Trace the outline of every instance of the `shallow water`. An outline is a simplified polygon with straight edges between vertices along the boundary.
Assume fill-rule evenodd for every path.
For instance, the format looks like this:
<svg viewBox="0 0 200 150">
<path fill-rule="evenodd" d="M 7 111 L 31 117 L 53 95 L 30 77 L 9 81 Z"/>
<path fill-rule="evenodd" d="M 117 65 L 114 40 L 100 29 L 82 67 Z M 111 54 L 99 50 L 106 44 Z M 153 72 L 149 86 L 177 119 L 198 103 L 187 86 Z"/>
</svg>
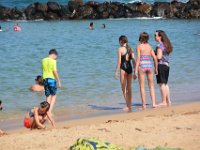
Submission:
<svg viewBox="0 0 200 150">
<path fill-rule="evenodd" d="M 90 21 L 48 21 L 29 22 L 23 21 L 18 23 L 23 27 L 21 32 L 16 33 L 12 31 L 13 22 L 1 22 L 2 28 L 8 30 L 0 33 L 0 53 L 1 51 L 0 80 L 1 84 L 0 89 L 0 98 L 4 104 L 4 110 L 0 112 L 0 121 L 16 119 L 21 117 L 30 109 L 46 99 L 43 93 L 34 93 L 27 90 L 34 82 L 35 76 L 41 74 L 41 59 L 47 56 L 48 52 L 51 48 L 56 48 L 60 54 L 57 63 L 63 87 L 58 90 L 57 102 L 55 108 L 57 116 L 62 114 L 67 118 L 82 117 L 82 114 L 106 114 L 110 113 L 121 112 L 124 106 L 124 102 L 121 91 L 119 81 L 114 79 L 114 75 L 117 59 L 118 37 L 123 34 L 129 38 L 129 45 L 135 49 L 138 42 L 138 37 L 140 32 L 145 31 L 150 34 L 150 42 L 155 49 L 156 43 L 154 40 L 154 34 L 155 30 L 160 29 L 165 30 L 174 46 L 174 50 L 171 56 L 171 64 L 169 82 L 171 88 L 172 98 L 172 103 L 177 104 L 199 100 L 200 96 L 200 82 L 199 78 L 200 70 L 200 61 L 199 57 L 200 53 L 200 22 L 199 20 L 169 20 L 163 19 L 159 20 L 147 19 L 121 19 L 111 20 L 97 20 L 93 21 L 95 25 L 95 30 L 91 31 L 87 28 Z M 134 109 L 140 107 L 141 102 L 138 81 L 133 81 L 133 95 Z M 158 102 L 160 99 L 159 87 L 155 84 L 157 100 Z M 101 29 L 102 22 L 106 24 L 106 29 Z M 150 105 L 149 93 L 147 93 L 147 101 Z"/>
</svg>

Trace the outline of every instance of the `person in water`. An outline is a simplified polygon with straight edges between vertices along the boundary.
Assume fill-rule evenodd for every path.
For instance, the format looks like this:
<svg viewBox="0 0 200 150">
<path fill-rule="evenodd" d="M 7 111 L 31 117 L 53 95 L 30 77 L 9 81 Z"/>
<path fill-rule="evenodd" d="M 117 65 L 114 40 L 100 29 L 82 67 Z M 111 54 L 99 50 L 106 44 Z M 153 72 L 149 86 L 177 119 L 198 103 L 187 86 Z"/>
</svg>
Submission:
<svg viewBox="0 0 200 150">
<path fill-rule="evenodd" d="M 154 107 L 158 106 L 156 105 L 155 94 L 154 84 L 153 75 L 153 66 L 151 62 L 151 58 L 155 59 L 154 60 L 155 75 L 158 72 L 157 67 L 157 59 L 153 50 L 151 46 L 148 44 L 149 36 L 146 32 L 144 32 L 140 34 L 139 40 L 140 44 L 138 45 L 136 49 L 137 53 L 137 57 L 135 73 L 138 72 L 138 76 L 140 87 L 141 96 L 142 102 L 142 108 L 145 109 L 146 109 L 146 101 L 145 84 L 145 75 L 147 76 L 149 88 L 150 90 L 150 94 L 152 102 L 152 106 Z"/>
<path fill-rule="evenodd" d="M 48 110 L 49 112 L 50 104 L 48 102 L 44 101 L 45 102 L 41 102 L 39 107 L 34 107 L 34 108 L 30 110 L 31 111 L 27 113 L 24 119 L 24 127 L 32 129 L 44 129 L 47 127 L 43 124 L 47 121 L 45 120 L 49 120 L 51 123 L 53 127 L 55 127 L 55 123 L 52 117 L 49 113 Z"/>
<path fill-rule="evenodd" d="M 162 102 L 158 105 L 161 106 L 169 106 L 171 105 L 170 94 L 170 90 L 168 84 L 168 80 L 170 67 L 169 62 L 169 56 L 173 49 L 173 47 L 165 32 L 161 30 L 157 30 L 155 34 L 155 40 L 159 43 L 156 50 L 158 62 L 158 73 L 156 77 L 157 79 L 157 84 L 159 84 L 160 88 L 161 95 L 162 99 Z"/>
<path fill-rule="evenodd" d="M 14 32 L 18 32 L 21 31 L 21 27 L 17 24 L 19 23 L 15 24 L 13 28 Z"/>
<path fill-rule="evenodd" d="M 132 77 L 133 79 L 132 70 L 132 65 L 133 63 L 133 70 L 135 67 L 135 63 L 134 54 L 132 49 L 128 44 L 128 40 L 126 36 L 123 35 L 119 37 L 119 41 L 120 47 L 118 50 L 118 60 L 116 68 L 115 77 L 117 80 L 118 78 L 118 71 L 120 67 L 120 78 L 121 86 L 124 98 L 126 103 L 126 108 L 125 106 L 124 111 L 130 112 L 131 111 L 132 99 Z M 134 75 L 134 79 L 136 79 L 137 78 L 135 74 Z M 131 61 L 132 59 L 132 64 L 131 65 Z"/>
<path fill-rule="evenodd" d="M 39 92 L 44 91 L 43 79 L 42 76 L 38 75 L 35 80 L 35 84 L 31 86 L 31 88 L 30 89 L 35 92 Z"/>
<path fill-rule="evenodd" d="M 105 29 L 106 27 L 106 25 L 104 24 L 102 24 L 102 28 Z"/>
<path fill-rule="evenodd" d="M 56 61 L 58 54 L 56 50 L 57 49 L 53 49 L 49 51 L 49 56 L 45 58 L 42 59 L 42 64 L 43 78 L 43 82 L 45 91 L 46 101 L 50 103 L 50 107 L 49 111 L 51 115 L 52 114 L 52 110 L 54 105 L 56 101 L 57 84 L 58 82 L 58 87 L 61 88 L 61 84 L 59 75 L 57 71 L 57 65 Z"/>
<path fill-rule="evenodd" d="M 0 101 L 0 110 L 4 109 L 3 108 L 3 105 L 1 99 Z"/>
<path fill-rule="evenodd" d="M 90 30 L 94 30 L 94 26 L 93 22 L 90 22 L 89 27 Z"/>
<path fill-rule="evenodd" d="M 1 25 L 0 26 L 0 31 L 3 31 Z"/>
</svg>

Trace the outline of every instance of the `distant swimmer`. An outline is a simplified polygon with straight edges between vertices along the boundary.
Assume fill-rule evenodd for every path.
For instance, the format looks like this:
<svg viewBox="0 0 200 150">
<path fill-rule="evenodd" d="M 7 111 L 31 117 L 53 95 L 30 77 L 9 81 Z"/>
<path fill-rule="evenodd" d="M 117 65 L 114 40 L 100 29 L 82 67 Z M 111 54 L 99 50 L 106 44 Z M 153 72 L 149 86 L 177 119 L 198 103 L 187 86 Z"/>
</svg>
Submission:
<svg viewBox="0 0 200 150">
<path fill-rule="evenodd" d="M 105 29 L 106 27 L 106 25 L 104 24 L 102 24 L 102 28 Z"/>
<path fill-rule="evenodd" d="M 90 22 L 89 28 L 90 30 L 94 30 L 94 26 L 93 22 Z"/>
<path fill-rule="evenodd" d="M 4 109 L 3 108 L 2 101 L 0 99 L 0 110 Z"/>
<path fill-rule="evenodd" d="M 13 28 L 14 32 L 18 32 L 21 31 L 21 27 L 17 24 L 15 24 Z"/>
<path fill-rule="evenodd" d="M 35 92 L 40 92 L 44 91 L 43 79 L 42 76 L 38 75 L 35 80 L 35 84 L 30 87 L 30 91 L 31 90 Z"/>
<path fill-rule="evenodd" d="M 0 25 L 0 32 L 3 31 Z"/>
</svg>

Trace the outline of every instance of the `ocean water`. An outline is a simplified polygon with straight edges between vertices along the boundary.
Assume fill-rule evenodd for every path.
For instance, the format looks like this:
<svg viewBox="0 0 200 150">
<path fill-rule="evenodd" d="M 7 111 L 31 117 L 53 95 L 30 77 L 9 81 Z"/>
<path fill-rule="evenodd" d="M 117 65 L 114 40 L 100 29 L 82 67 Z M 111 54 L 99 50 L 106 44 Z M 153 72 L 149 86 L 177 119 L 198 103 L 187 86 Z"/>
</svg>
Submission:
<svg viewBox="0 0 200 150">
<path fill-rule="evenodd" d="M 41 75 L 41 59 L 47 56 L 49 50 L 53 48 L 57 49 L 59 53 L 57 64 L 63 87 L 58 90 L 57 102 L 54 109 L 57 119 L 61 118 L 65 118 L 65 120 L 87 116 L 98 115 L 122 112 L 122 108 L 125 106 L 120 87 L 120 81 L 114 79 L 115 70 L 117 59 L 117 50 L 119 46 L 118 39 L 120 35 L 126 35 L 129 40 L 129 44 L 134 50 L 138 42 L 138 37 L 141 32 L 145 31 L 149 33 L 150 37 L 149 43 L 155 48 L 157 43 L 154 40 L 154 32 L 158 29 L 165 30 L 174 47 L 170 60 L 171 64 L 169 82 L 171 89 L 171 98 L 174 105 L 194 101 L 200 100 L 200 82 L 199 78 L 200 72 L 200 20 L 179 20 L 157 19 L 146 19 L 121 19 L 97 20 L 93 21 L 96 28 L 92 31 L 87 28 L 91 20 L 79 21 L 24 21 L 18 22 L 22 28 L 22 31 L 17 33 L 12 30 L 14 22 L 0 22 L 4 32 L 0 32 L 0 52 L 1 56 L 0 71 L 0 98 L 3 102 L 4 106 L 4 110 L 0 112 L 0 128 L 5 128 L 5 122 L 20 119 L 33 107 L 39 105 L 40 102 L 45 100 L 44 93 L 37 93 L 31 92 L 27 89 L 34 83 L 35 76 Z M 140 107 L 141 103 L 138 80 L 133 81 L 133 110 L 135 111 Z M 157 103 L 160 99 L 159 88 L 155 81 Z M 151 104 L 149 93 L 147 87 L 147 103 Z M 106 29 L 101 28 L 102 23 L 106 23 Z M 18 126 L 23 125 L 19 121 Z"/>
</svg>

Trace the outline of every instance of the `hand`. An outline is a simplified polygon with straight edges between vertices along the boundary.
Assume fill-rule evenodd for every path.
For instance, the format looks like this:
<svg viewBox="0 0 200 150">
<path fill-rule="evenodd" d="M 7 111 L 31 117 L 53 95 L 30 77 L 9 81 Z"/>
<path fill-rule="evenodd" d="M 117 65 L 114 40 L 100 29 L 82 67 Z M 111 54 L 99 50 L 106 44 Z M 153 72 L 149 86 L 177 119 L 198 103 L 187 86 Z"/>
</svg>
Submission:
<svg viewBox="0 0 200 150">
<path fill-rule="evenodd" d="M 158 71 L 159 70 L 155 69 L 155 75 L 158 75 Z"/>
<path fill-rule="evenodd" d="M 61 88 L 61 82 L 58 82 L 58 87 Z"/>
<path fill-rule="evenodd" d="M 137 77 L 134 73 L 133 78 L 135 81 L 137 78 Z"/>
<path fill-rule="evenodd" d="M 115 73 L 115 79 L 118 80 L 118 73 Z"/>
</svg>

